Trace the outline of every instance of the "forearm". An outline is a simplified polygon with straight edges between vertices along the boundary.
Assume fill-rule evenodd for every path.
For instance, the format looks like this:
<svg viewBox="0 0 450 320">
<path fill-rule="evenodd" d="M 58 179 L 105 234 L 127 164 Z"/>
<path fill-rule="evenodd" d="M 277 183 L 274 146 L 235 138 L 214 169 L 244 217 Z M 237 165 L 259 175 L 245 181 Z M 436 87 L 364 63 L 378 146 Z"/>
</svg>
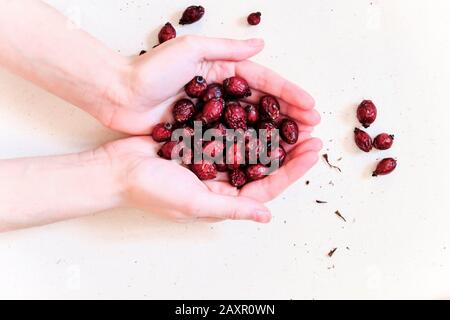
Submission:
<svg viewBox="0 0 450 320">
<path fill-rule="evenodd" d="M 36 0 L 0 0 L 0 65 L 43 88 L 83 109 L 98 118 L 102 118 L 102 110 L 109 107 L 126 103 L 127 98 L 125 73 L 127 69 L 128 60 L 111 50 L 82 30 L 72 27 L 67 18 L 43 2 Z M 109 119 L 100 119 L 106 123 Z"/>
<path fill-rule="evenodd" d="M 10 160 L 0 161 L 0 232 L 50 223 L 82 216 L 120 206 L 122 199 L 122 192 L 120 180 L 113 172 L 108 156 L 102 148 L 97 151 L 65 156 Z"/>
</svg>

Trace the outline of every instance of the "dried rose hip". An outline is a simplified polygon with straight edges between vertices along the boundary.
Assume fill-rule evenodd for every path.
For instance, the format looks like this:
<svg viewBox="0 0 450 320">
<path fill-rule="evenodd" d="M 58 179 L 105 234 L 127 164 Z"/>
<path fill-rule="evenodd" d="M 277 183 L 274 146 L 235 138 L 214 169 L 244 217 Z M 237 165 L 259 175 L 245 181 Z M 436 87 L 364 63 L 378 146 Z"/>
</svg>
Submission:
<svg viewBox="0 0 450 320">
<path fill-rule="evenodd" d="M 258 25 L 261 21 L 261 13 L 259 12 L 254 12 L 256 13 L 252 13 L 248 16 L 247 20 L 250 25 Z"/>
<path fill-rule="evenodd" d="M 370 152 L 372 149 L 372 138 L 364 131 L 357 128 L 355 128 L 354 133 L 354 137 L 356 145 L 363 151 L 366 152 Z"/>
<path fill-rule="evenodd" d="M 243 151 L 240 145 L 236 143 L 227 150 L 226 161 L 227 165 L 230 170 L 234 170 L 238 169 L 242 166 L 241 165 L 245 163 L 245 153 L 241 152 Z"/>
<path fill-rule="evenodd" d="M 223 142 L 217 141 L 208 141 L 203 148 L 203 153 L 206 159 L 210 161 L 216 160 L 215 159 L 215 158 L 220 156 L 223 160 L 225 146 Z"/>
<path fill-rule="evenodd" d="M 260 139 L 253 137 L 249 138 L 246 142 L 245 153 L 247 163 L 252 164 L 256 164 L 258 161 L 260 156 L 265 150 L 265 145 Z"/>
<path fill-rule="evenodd" d="M 175 147 L 177 146 L 178 142 L 174 141 L 169 141 L 162 145 L 162 146 L 158 152 L 157 154 L 161 157 L 168 160 L 172 160 L 172 153 Z"/>
<path fill-rule="evenodd" d="M 229 96 L 233 98 L 242 99 L 240 98 L 248 97 L 252 95 L 249 85 L 246 80 L 240 77 L 236 76 L 234 77 L 228 78 L 224 80 L 223 85 L 224 92 Z"/>
<path fill-rule="evenodd" d="M 359 121 L 364 127 L 364 128 L 368 128 L 376 119 L 377 115 L 377 109 L 374 103 L 370 100 L 364 100 L 359 106 L 357 110 L 357 117 Z"/>
<path fill-rule="evenodd" d="M 240 104 L 238 101 L 230 101 L 226 103 L 226 106 L 224 116 L 225 121 L 229 128 L 237 130 L 238 129 L 248 130 L 247 129 L 247 114 L 245 110 Z"/>
<path fill-rule="evenodd" d="M 191 167 L 192 172 L 197 175 L 197 177 L 201 180 L 211 180 L 216 178 L 217 174 L 217 170 L 215 165 L 209 161 L 204 160 L 200 162 L 192 164 Z"/>
<path fill-rule="evenodd" d="M 270 147 L 268 150 L 268 155 L 269 159 L 273 162 L 277 162 L 279 167 L 281 167 L 282 166 L 287 155 L 287 154 L 284 148 L 280 145 L 280 146 L 276 148 L 273 151 Z"/>
<path fill-rule="evenodd" d="M 219 136 L 224 136 L 228 133 L 226 131 L 227 129 L 224 124 L 223 124 L 219 122 L 210 128 L 213 130 L 214 130 L 214 135 Z"/>
<path fill-rule="evenodd" d="M 259 113 L 258 108 L 252 105 L 247 105 L 245 108 L 245 110 L 247 114 L 247 123 L 252 126 L 258 122 L 260 117 L 259 118 Z"/>
<path fill-rule="evenodd" d="M 188 96 L 192 98 L 199 98 L 206 90 L 208 86 L 206 80 L 201 76 L 195 76 L 185 87 L 185 91 Z"/>
<path fill-rule="evenodd" d="M 275 97 L 268 95 L 261 97 L 260 104 L 260 114 L 262 118 L 262 119 L 275 121 L 279 118 L 280 114 L 280 105 L 278 101 Z"/>
<path fill-rule="evenodd" d="M 205 12 L 205 11 L 204 7 L 200 6 L 189 6 L 184 12 L 179 22 L 181 25 L 190 24 L 191 24 L 200 20 L 203 16 Z"/>
<path fill-rule="evenodd" d="M 373 173 L 374 178 L 375 177 L 381 175 L 385 175 L 389 174 L 394 171 L 397 165 L 397 161 L 395 159 L 391 158 L 385 158 L 379 162 L 376 169 Z"/>
<path fill-rule="evenodd" d="M 386 150 L 391 148 L 393 144 L 394 140 L 394 135 L 390 135 L 386 133 L 383 133 L 376 136 L 373 142 L 373 145 L 376 149 L 381 150 Z"/>
<path fill-rule="evenodd" d="M 246 174 L 249 180 L 254 181 L 262 179 L 266 177 L 269 173 L 269 169 L 263 165 L 261 164 L 255 164 L 257 165 L 252 165 L 248 166 L 246 170 Z"/>
<path fill-rule="evenodd" d="M 201 117 L 202 121 L 206 124 L 211 124 L 219 120 L 223 114 L 225 102 L 222 98 L 214 98 L 209 101 L 204 105 L 203 110 Z"/>
<path fill-rule="evenodd" d="M 263 130 L 262 131 L 266 133 L 267 141 L 268 142 L 272 141 L 277 135 L 277 131 L 278 131 L 277 127 L 273 122 L 269 121 L 262 121 L 258 123 L 257 128 L 259 131 Z M 261 139 L 261 132 L 260 132 L 259 132 Z"/>
<path fill-rule="evenodd" d="M 235 170 L 232 170 L 230 173 L 230 182 L 232 186 L 239 188 L 243 187 L 246 184 L 247 180 L 246 174 L 241 170 L 239 169 Z"/>
<path fill-rule="evenodd" d="M 296 144 L 299 138 L 299 130 L 298 126 L 296 122 L 289 119 L 284 119 L 281 124 L 280 127 L 280 134 L 282 138 L 285 142 L 289 144 Z"/>
<path fill-rule="evenodd" d="M 214 98 L 222 98 L 223 96 L 223 94 L 222 85 L 215 83 L 211 84 L 210 84 L 204 92 L 201 98 L 204 103 L 205 101 L 205 103 Z"/>
<path fill-rule="evenodd" d="M 163 26 L 158 35 L 159 43 L 161 44 L 176 37 L 176 31 L 174 27 L 168 22 Z"/>
<path fill-rule="evenodd" d="M 193 102 L 188 99 L 183 99 L 176 102 L 174 107 L 173 110 L 173 116 L 175 120 L 175 121 L 182 124 L 187 122 L 191 119 L 193 118 L 195 111 L 195 107 L 193 103 Z"/>
<path fill-rule="evenodd" d="M 155 126 L 152 132 L 152 137 L 154 141 L 159 142 L 164 142 L 170 140 L 172 134 L 173 128 L 172 124 L 168 123 L 160 123 Z"/>
</svg>

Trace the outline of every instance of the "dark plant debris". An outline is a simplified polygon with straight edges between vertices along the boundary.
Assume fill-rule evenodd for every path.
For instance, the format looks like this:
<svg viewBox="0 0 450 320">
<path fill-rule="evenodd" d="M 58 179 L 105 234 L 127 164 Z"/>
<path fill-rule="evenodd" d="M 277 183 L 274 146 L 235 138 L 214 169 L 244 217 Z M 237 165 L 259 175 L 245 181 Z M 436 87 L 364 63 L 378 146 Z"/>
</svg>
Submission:
<svg viewBox="0 0 450 320">
<path fill-rule="evenodd" d="M 337 248 L 332 249 L 328 254 L 328 258 L 329 256 L 331 258 L 337 250 Z"/>
<path fill-rule="evenodd" d="M 341 213 L 337 210 L 335 213 L 335 215 L 336 215 L 345 222 L 347 222 L 345 218 L 346 217 L 343 217 Z"/>
<path fill-rule="evenodd" d="M 329 166 L 331 168 L 336 169 L 340 172 L 342 172 L 342 170 L 338 167 L 334 165 L 333 165 L 330 163 L 328 154 L 323 154 L 323 157 L 326 162 Z"/>
<path fill-rule="evenodd" d="M 316 203 L 321 204 L 327 204 L 328 202 L 327 201 L 317 200 L 316 199 Z"/>
</svg>

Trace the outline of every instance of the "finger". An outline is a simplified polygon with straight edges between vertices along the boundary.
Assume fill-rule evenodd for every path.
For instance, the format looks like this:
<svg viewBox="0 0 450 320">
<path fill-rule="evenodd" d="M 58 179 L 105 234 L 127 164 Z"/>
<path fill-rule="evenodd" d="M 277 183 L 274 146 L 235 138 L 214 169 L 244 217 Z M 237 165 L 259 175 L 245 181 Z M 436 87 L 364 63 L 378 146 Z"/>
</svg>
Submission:
<svg viewBox="0 0 450 320">
<path fill-rule="evenodd" d="M 273 71 L 256 63 L 246 60 L 247 61 L 242 61 L 236 64 L 236 74 L 246 79 L 251 87 L 255 89 L 275 96 L 283 100 L 292 105 L 305 110 L 310 110 L 314 108 L 315 102 L 311 95 L 295 84 L 285 79 Z"/>
<path fill-rule="evenodd" d="M 248 59 L 263 50 L 265 44 L 262 39 L 237 40 L 231 39 L 212 38 L 204 37 L 200 37 L 188 36 L 194 38 L 187 41 L 193 41 L 198 49 L 201 58 L 207 60 L 219 60 L 240 61 Z"/>
<path fill-rule="evenodd" d="M 232 196 L 220 195 L 209 192 L 205 192 L 196 199 L 196 200 L 198 206 L 195 215 L 200 218 L 231 220 L 248 220 L 263 223 L 268 223 L 271 219 L 271 213 L 264 205 L 259 202 L 252 199 L 240 196 Z"/>
<path fill-rule="evenodd" d="M 299 134 L 299 138 L 297 143 L 293 145 L 285 143 L 282 140 L 281 142 L 283 147 L 287 153 L 289 153 L 293 150 L 297 148 L 297 146 L 301 145 L 306 141 L 310 139 L 311 139 L 311 133 L 309 132 L 300 132 Z"/>
<path fill-rule="evenodd" d="M 230 185 L 228 177 L 228 174 L 225 174 L 226 177 L 227 178 L 221 181 L 216 181 L 212 180 L 203 182 L 207 185 L 208 189 L 214 193 L 223 195 L 232 196 L 237 196 L 239 192 L 237 188 Z"/>
<path fill-rule="evenodd" d="M 319 124 L 321 120 L 320 114 L 314 109 L 310 109 L 306 110 L 295 106 L 281 99 L 278 99 L 280 106 L 280 110 L 282 114 L 287 116 L 295 120 L 301 124 L 312 126 L 315 126 Z M 262 96 L 267 95 L 267 93 L 262 92 L 258 90 L 252 90 L 252 96 L 244 100 L 252 104 L 258 105 L 260 100 Z"/>
<path fill-rule="evenodd" d="M 316 139 L 312 139 L 299 146 L 299 150 L 303 151 L 307 148 L 307 151 L 295 156 L 289 155 L 285 165 L 275 172 L 264 179 L 250 183 L 241 190 L 240 195 L 248 197 L 263 202 L 267 202 L 273 199 L 301 177 L 316 164 L 319 158 L 318 153 L 322 146 L 321 140 Z"/>
</svg>

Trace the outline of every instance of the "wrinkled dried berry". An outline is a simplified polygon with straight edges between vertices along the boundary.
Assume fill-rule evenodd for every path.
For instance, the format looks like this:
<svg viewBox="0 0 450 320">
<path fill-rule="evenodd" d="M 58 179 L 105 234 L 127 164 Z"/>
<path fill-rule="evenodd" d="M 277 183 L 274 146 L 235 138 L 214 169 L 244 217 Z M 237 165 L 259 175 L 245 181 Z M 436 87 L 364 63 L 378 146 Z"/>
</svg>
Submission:
<svg viewBox="0 0 450 320">
<path fill-rule="evenodd" d="M 370 152 L 372 149 L 372 138 L 364 131 L 357 128 L 355 128 L 354 133 L 354 139 L 356 144 L 359 148 L 360 149 L 365 152 Z"/>
<path fill-rule="evenodd" d="M 169 40 L 176 38 L 176 31 L 174 27 L 168 22 L 163 26 L 158 35 L 159 43 L 161 44 Z"/>
<path fill-rule="evenodd" d="M 230 170 L 235 170 L 240 168 L 245 162 L 245 148 L 242 148 L 241 145 L 236 143 L 227 150 L 226 161 L 227 165 Z"/>
<path fill-rule="evenodd" d="M 245 110 L 240 104 L 238 101 L 229 101 L 226 105 L 224 116 L 225 121 L 229 128 L 237 130 L 237 129 L 241 129 L 246 130 L 247 128 L 247 114 Z"/>
<path fill-rule="evenodd" d="M 201 98 L 204 103 L 205 101 L 205 103 L 214 98 L 222 98 L 223 96 L 223 94 L 222 85 L 215 83 L 211 84 L 210 84 L 204 92 Z"/>
<path fill-rule="evenodd" d="M 198 98 L 203 95 L 203 94 L 206 90 L 208 86 L 208 85 L 205 79 L 201 76 L 195 76 L 185 87 L 185 91 L 188 96 L 192 98 Z"/>
<path fill-rule="evenodd" d="M 139 56 L 141 56 L 147 53 L 147 51 L 145 50 L 141 50 L 139 54 Z"/>
<path fill-rule="evenodd" d="M 296 144 L 299 138 L 299 130 L 298 126 L 296 122 L 289 119 L 284 119 L 281 124 L 280 127 L 280 135 L 285 142 L 289 144 Z"/>
<path fill-rule="evenodd" d="M 217 161 L 213 161 L 217 158 L 221 158 L 223 160 L 225 146 L 223 142 L 219 141 L 208 141 L 203 148 L 203 152 L 205 159 L 212 162 L 216 162 Z"/>
<path fill-rule="evenodd" d="M 225 136 L 227 133 L 227 129 L 224 124 L 220 123 L 217 123 L 213 126 L 211 128 L 214 132 L 212 133 L 216 136 Z"/>
<path fill-rule="evenodd" d="M 269 169 L 263 165 L 261 164 L 257 164 L 255 165 L 251 165 L 246 168 L 246 174 L 249 180 L 254 181 L 256 181 L 265 178 L 269 173 Z"/>
<path fill-rule="evenodd" d="M 203 16 L 205 12 L 205 11 L 204 7 L 200 6 L 189 6 L 184 12 L 179 22 L 181 25 L 190 24 L 191 24 L 200 20 Z"/>
<path fill-rule="evenodd" d="M 260 121 L 262 122 L 258 123 L 257 127 L 259 134 L 259 135 L 262 139 L 262 132 L 264 132 L 266 134 L 267 142 L 271 142 L 271 141 L 279 136 L 277 127 L 276 126 L 273 122 L 269 121 Z"/>
<path fill-rule="evenodd" d="M 252 164 L 256 164 L 258 161 L 260 157 L 264 152 L 266 150 L 265 145 L 261 140 L 255 137 L 252 137 L 246 140 L 245 154 L 247 163 Z"/>
<path fill-rule="evenodd" d="M 225 101 L 221 98 L 214 98 L 209 101 L 204 105 L 202 115 L 201 113 L 201 118 L 205 125 L 206 124 L 211 124 L 219 120 L 222 116 L 224 109 Z"/>
<path fill-rule="evenodd" d="M 161 123 L 156 125 L 153 129 L 152 134 L 152 138 L 157 142 L 164 142 L 170 140 L 172 134 L 173 128 L 172 124 L 168 123 Z"/>
<path fill-rule="evenodd" d="M 280 113 L 280 105 L 278 101 L 275 97 L 268 95 L 261 97 L 260 104 L 260 114 L 262 118 L 262 119 L 267 120 L 275 121 L 279 119 Z"/>
<path fill-rule="evenodd" d="M 368 128 L 376 119 L 377 115 L 377 109 L 373 102 L 370 100 L 364 100 L 359 106 L 357 110 L 357 117 L 359 121 L 364 127 L 364 128 Z"/>
<path fill-rule="evenodd" d="M 272 148 L 269 148 L 268 153 L 268 157 L 272 163 L 275 162 L 279 168 L 280 167 L 283 165 L 283 164 L 287 155 L 287 154 L 284 148 L 280 145 L 280 146 L 272 150 Z"/>
<path fill-rule="evenodd" d="M 252 125 L 251 126 L 255 124 L 259 121 L 259 113 L 258 108 L 252 105 L 247 105 L 245 108 L 245 110 L 247 114 L 247 121 L 248 125 Z"/>
<path fill-rule="evenodd" d="M 385 175 L 389 174 L 395 170 L 397 165 L 397 161 L 395 159 L 391 158 L 385 158 L 379 162 L 375 171 L 373 172 L 373 176 L 375 177 L 381 175 Z"/>
<path fill-rule="evenodd" d="M 387 150 L 391 148 L 393 144 L 394 140 L 394 135 L 390 135 L 386 133 L 383 133 L 376 136 L 373 142 L 373 145 L 376 149 L 381 150 Z"/>
<path fill-rule="evenodd" d="M 216 178 L 217 174 L 217 170 L 215 165 L 209 161 L 205 160 L 201 161 L 202 162 L 192 164 L 191 167 L 192 172 L 197 175 L 197 177 L 201 180 L 211 180 Z"/>
<path fill-rule="evenodd" d="M 187 122 L 191 119 L 192 119 L 195 113 L 195 107 L 193 103 L 193 102 L 188 99 L 183 99 L 178 101 L 177 101 L 173 109 L 173 116 L 176 122 L 180 123 L 182 124 Z"/>
<path fill-rule="evenodd" d="M 232 98 L 240 99 L 246 97 L 248 97 L 252 95 L 249 85 L 246 80 L 240 77 L 235 76 L 235 77 L 228 78 L 224 80 L 223 84 L 223 88 L 225 93 Z"/>
<path fill-rule="evenodd" d="M 241 170 L 239 169 L 235 170 L 232 170 L 229 175 L 230 177 L 230 182 L 232 186 L 239 188 L 241 188 L 246 184 L 247 180 L 246 174 Z"/>
<path fill-rule="evenodd" d="M 254 12 L 256 13 L 252 13 L 248 16 L 247 20 L 250 25 L 258 25 L 261 21 L 261 13 L 259 12 Z"/>
</svg>

